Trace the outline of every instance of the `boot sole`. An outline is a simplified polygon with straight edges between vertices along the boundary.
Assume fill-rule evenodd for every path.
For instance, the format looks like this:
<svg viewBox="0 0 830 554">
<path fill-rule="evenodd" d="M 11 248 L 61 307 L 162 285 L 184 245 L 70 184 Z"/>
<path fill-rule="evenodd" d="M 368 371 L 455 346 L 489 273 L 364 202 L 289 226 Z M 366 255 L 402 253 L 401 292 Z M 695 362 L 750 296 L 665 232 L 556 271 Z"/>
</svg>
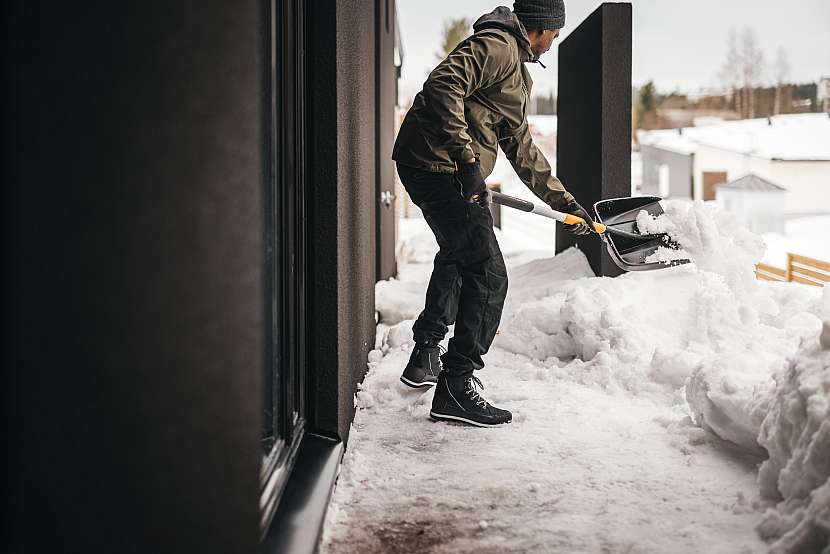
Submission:
<svg viewBox="0 0 830 554">
<path fill-rule="evenodd" d="M 482 427 L 495 427 L 511 423 L 513 419 L 499 423 L 485 423 L 466 418 L 459 416 L 440 414 L 430 411 L 430 417 L 435 420 L 439 421 L 458 422 L 466 423 L 473 426 Z"/>
<path fill-rule="evenodd" d="M 405 378 L 405 377 L 401 376 L 400 381 L 404 384 L 412 388 L 423 388 L 435 386 L 436 384 L 435 382 L 425 381 L 421 383 L 418 383 Z"/>
</svg>

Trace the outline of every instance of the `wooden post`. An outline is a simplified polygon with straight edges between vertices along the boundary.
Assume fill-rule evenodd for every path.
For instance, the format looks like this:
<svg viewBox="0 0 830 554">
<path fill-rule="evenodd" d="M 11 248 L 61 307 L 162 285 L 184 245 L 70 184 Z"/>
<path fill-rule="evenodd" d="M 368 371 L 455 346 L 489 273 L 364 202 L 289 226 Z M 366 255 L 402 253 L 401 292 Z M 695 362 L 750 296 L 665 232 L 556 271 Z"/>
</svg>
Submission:
<svg viewBox="0 0 830 554">
<path fill-rule="evenodd" d="M 792 279 L 792 275 L 793 257 L 792 253 L 787 253 L 786 276 L 786 281 L 791 283 Z"/>
<path fill-rule="evenodd" d="M 490 204 L 490 209 L 493 220 L 493 226 L 500 229 L 501 227 L 501 205 L 494 203 Z M 493 191 L 497 192 L 501 192 L 501 183 L 492 183 L 488 184 L 488 188 Z"/>
<path fill-rule="evenodd" d="M 376 223 L 375 227 L 376 269 L 375 280 L 383 280 L 395 276 L 397 272 L 395 252 L 396 234 L 396 217 L 395 172 L 391 154 L 395 133 L 395 108 L 397 92 L 397 73 L 394 63 L 395 23 L 395 3 L 382 0 L 375 0 L 375 76 L 376 80 L 375 93 L 375 120 L 376 146 L 375 160 L 376 188 Z"/>
</svg>

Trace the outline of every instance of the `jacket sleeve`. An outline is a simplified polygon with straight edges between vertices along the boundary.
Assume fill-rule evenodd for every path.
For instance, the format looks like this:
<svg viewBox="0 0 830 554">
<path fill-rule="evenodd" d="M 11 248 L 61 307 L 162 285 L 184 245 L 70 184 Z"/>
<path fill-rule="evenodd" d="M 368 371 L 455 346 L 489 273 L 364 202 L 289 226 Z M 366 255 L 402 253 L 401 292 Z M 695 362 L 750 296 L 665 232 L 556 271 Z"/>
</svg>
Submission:
<svg viewBox="0 0 830 554">
<path fill-rule="evenodd" d="M 538 197 L 554 209 L 559 209 L 574 200 L 573 196 L 566 190 L 560 180 L 552 174 L 552 169 L 546 158 L 533 142 L 527 122 L 525 120 L 521 126 L 514 130 L 500 133 L 499 144 L 517 174 L 524 184 Z"/>
<path fill-rule="evenodd" d="M 464 41 L 430 73 L 423 87 L 423 93 L 427 102 L 435 117 L 434 121 L 440 142 L 437 147 L 447 151 L 451 159 L 457 161 L 472 158 L 474 154 L 464 114 L 464 99 L 470 96 L 477 90 L 493 85 L 507 76 L 512 66 L 518 63 L 517 55 L 513 50 L 508 38 L 498 33 L 481 33 L 473 35 Z"/>
</svg>

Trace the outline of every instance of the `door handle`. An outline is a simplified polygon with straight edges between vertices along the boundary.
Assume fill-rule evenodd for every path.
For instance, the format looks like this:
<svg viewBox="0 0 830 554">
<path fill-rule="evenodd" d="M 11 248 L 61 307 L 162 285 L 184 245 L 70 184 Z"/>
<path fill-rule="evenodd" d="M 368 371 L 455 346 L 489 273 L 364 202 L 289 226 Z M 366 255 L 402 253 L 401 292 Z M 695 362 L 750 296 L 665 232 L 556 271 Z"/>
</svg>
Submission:
<svg viewBox="0 0 830 554">
<path fill-rule="evenodd" d="M 392 192 L 388 191 L 382 191 L 380 198 L 380 202 L 387 207 L 391 206 L 395 196 Z"/>
</svg>

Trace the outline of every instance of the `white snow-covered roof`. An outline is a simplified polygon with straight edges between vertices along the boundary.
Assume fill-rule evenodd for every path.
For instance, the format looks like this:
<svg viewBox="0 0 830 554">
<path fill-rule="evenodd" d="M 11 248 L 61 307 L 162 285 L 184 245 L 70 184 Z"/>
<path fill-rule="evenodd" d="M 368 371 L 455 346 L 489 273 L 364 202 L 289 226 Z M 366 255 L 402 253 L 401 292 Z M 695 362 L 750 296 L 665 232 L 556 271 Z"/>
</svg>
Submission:
<svg viewBox="0 0 830 554">
<path fill-rule="evenodd" d="M 768 192 L 783 192 L 787 189 L 754 174 L 748 174 L 740 178 L 727 183 L 722 183 L 716 187 L 720 189 L 737 190 Z"/>
<path fill-rule="evenodd" d="M 694 153 L 701 145 L 772 160 L 793 161 L 830 161 L 830 115 L 823 113 L 782 115 L 766 118 L 719 122 L 703 126 L 649 131 L 638 131 L 638 140 L 642 144 L 684 154 Z"/>
<path fill-rule="evenodd" d="M 697 150 L 698 144 L 694 138 L 694 131 L 701 128 L 693 127 L 689 128 L 647 131 L 639 130 L 637 133 L 638 140 L 641 145 L 646 145 L 681 154 L 692 154 Z"/>
</svg>

